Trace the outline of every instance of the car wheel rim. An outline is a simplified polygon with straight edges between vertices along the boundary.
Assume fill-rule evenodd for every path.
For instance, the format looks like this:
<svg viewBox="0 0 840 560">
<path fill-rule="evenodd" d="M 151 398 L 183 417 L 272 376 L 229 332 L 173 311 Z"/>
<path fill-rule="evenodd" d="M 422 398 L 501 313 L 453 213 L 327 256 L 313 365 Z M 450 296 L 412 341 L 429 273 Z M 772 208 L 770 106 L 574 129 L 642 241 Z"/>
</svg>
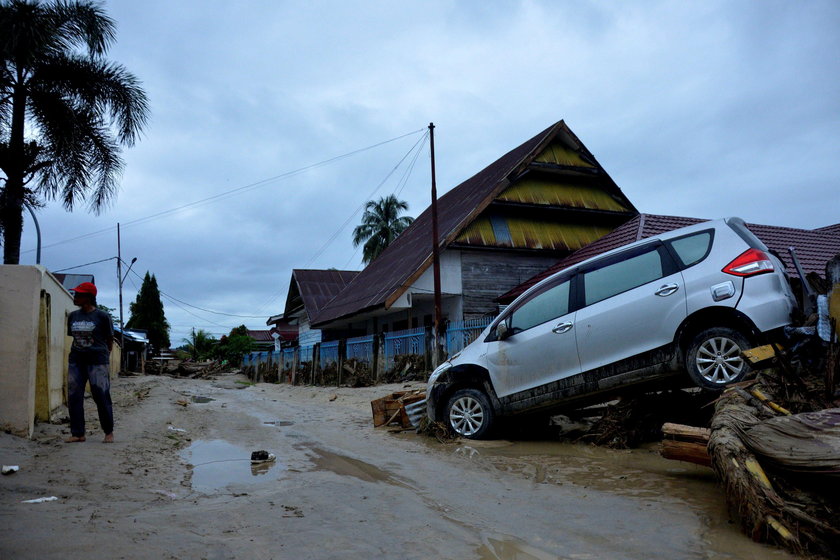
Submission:
<svg viewBox="0 0 840 560">
<path fill-rule="evenodd" d="M 740 347 L 735 341 L 726 337 L 713 337 L 704 341 L 698 349 L 696 360 L 696 367 L 701 376 L 712 384 L 725 384 L 738 378 L 745 366 Z"/>
<path fill-rule="evenodd" d="M 475 399 L 468 396 L 464 396 L 454 401 L 450 409 L 450 423 L 454 431 L 459 434 L 465 436 L 469 436 L 474 434 L 481 428 L 484 418 L 484 412 L 480 403 Z"/>
</svg>

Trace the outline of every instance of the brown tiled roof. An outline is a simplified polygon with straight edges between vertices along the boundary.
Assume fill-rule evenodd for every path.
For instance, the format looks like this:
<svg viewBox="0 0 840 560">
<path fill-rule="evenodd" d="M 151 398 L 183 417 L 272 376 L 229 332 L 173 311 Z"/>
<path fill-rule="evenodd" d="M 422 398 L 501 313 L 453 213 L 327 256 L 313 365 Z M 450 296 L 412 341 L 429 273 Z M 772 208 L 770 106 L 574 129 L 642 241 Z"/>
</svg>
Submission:
<svg viewBox="0 0 840 560">
<path fill-rule="evenodd" d="M 840 253 L 840 228 L 833 231 L 800 229 L 752 224 L 747 224 L 750 230 L 781 257 L 786 266 L 787 273 L 793 277 L 798 275 L 789 254 L 788 248 L 793 247 L 799 262 L 806 275 L 813 272 L 824 278 L 826 263 L 836 255 Z"/>
<path fill-rule="evenodd" d="M 273 342 L 273 339 L 269 330 L 247 330 L 247 335 L 252 339 L 257 342 Z"/>
<path fill-rule="evenodd" d="M 826 226 L 820 228 L 816 228 L 815 231 L 821 231 L 833 233 L 840 233 L 840 223 L 832 225 Z"/>
<path fill-rule="evenodd" d="M 509 303 L 529 288 L 552 274 L 603 253 L 639 240 L 705 221 L 704 219 L 646 214 L 640 214 L 607 235 L 563 259 L 548 269 L 538 274 L 499 297 L 496 301 L 503 303 Z M 752 224 L 747 224 L 748 228 L 770 249 L 780 255 L 789 275 L 799 277 L 789 255 L 788 248 L 794 247 L 798 259 L 805 273 L 815 272 L 823 276 L 826 262 L 840 252 L 840 228 L 833 227 L 811 230 Z"/>
<path fill-rule="evenodd" d="M 358 271 L 302 269 L 293 269 L 292 274 L 292 282 L 296 285 L 306 311 L 310 318 L 319 312 L 322 308 L 345 288 L 359 273 Z M 286 308 L 286 314 L 295 310 Z M 289 286 L 291 295 L 293 286 Z M 287 298 L 287 307 L 289 302 L 291 298 Z"/>
<path fill-rule="evenodd" d="M 431 229 L 431 207 L 429 207 L 389 246 L 372 262 L 333 300 L 311 319 L 315 326 L 379 307 L 388 307 L 431 265 L 432 256 Z M 438 212 L 439 246 L 445 248 L 493 201 L 545 146 L 556 137 L 563 135 L 579 145 L 588 158 L 596 161 L 563 121 L 559 121 L 506 154 L 438 199 Z M 627 200 L 618 187 L 605 172 L 605 177 L 613 194 Z M 627 205 L 636 212 L 628 200 Z"/>
</svg>

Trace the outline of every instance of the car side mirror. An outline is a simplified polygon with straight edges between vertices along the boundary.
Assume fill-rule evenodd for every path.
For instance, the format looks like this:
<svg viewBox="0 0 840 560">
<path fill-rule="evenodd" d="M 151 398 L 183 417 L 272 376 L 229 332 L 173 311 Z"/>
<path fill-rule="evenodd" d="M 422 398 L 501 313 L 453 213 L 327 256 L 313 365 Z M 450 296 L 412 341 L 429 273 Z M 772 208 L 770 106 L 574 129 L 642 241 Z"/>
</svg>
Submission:
<svg viewBox="0 0 840 560">
<path fill-rule="evenodd" d="M 511 332 L 506 323 L 506 321 L 501 321 L 496 327 L 496 336 L 498 340 L 503 340 L 510 336 Z"/>
</svg>

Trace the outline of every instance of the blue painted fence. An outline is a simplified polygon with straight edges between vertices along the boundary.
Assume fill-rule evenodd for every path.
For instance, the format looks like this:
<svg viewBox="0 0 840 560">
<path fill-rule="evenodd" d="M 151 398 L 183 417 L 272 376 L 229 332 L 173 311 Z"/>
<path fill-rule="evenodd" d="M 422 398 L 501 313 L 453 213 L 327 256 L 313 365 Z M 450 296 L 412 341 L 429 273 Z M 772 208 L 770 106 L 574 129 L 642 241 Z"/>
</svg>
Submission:
<svg viewBox="0 0 840 560">
<path fill-rule="evenodd" d="M 445 343 L 444 348 L 448 356 L 452 356 L 460 351 L 476 339 L 481 332 L 496 318 L 494 317 L 484 317 L 482 318 L 459 322 L 450 323 L 445 334 Z"/>
<path fill-rule="evenodd" d="M 401 331 L 351 338 L 341 341 L 329 341 L 270 352 L 254 352 L 243 357 L 243 366 L 254 378 L 299 384 L 339 385 L 342 381 L 343 364 L 352 361 L 365 365 L 376 381 L 394 380 L 394 373 L 401 374 L 408 364 L 415 375 L 431 368 L 432 337 L 430 328 L 417 328 Z M 451 356 L 459 352 L 478 337 L 481 332 L 493 321 L 493 316 L 468 321 L 449 323 L 442 342 L 446 356 Z"/>
</svg>

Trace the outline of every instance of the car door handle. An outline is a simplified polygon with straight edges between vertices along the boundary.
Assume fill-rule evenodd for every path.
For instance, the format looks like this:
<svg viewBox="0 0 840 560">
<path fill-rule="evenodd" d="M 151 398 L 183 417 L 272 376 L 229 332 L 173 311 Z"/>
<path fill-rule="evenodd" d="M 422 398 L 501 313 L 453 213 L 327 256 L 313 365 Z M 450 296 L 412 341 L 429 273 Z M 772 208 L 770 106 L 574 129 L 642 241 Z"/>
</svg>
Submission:
<svg viewBox="0 0 840 560">
<path fill-rule="evenodd" d="M 678 291 L 679 287 L 677 284 L 668 284 L 661 286 L 658 290 L 653 293 L 658 296 L 665 297 L 670 295 Z"/>
<path fill-rule="evenodd" d="M 573 323 L 569 322 L 565 322 L 557 325 L 552 329 L 552 332 L 560 334 L 567 332 L 573 328 Z"/>
</svg>

